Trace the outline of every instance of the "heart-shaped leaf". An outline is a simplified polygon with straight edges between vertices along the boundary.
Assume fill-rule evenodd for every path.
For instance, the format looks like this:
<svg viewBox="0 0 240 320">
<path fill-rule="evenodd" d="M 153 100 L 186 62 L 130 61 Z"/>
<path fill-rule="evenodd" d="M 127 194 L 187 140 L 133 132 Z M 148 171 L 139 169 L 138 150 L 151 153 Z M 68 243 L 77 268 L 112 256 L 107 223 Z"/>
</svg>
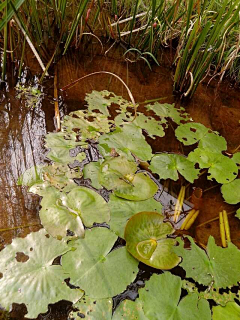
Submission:
<svg viewBox="0 0 240 320">
<path fill-rule="evenodd" d="M 172 234 L 174 230 L 170 222 L 163 222 L 164 218 L 162 215 L 155 212 L 141 212 L 131 217 L 126 225 L 124 237 L 126 241 L 126 245 L 127 249 L 135 258 L 148 265 L 155 268 L 160 269 L 170 269 L 176 266 L 180 262 L 180 258 L 171 250 L 175 243 L 174 239 L 167 238 L 167 235 Z"/>
</svg>

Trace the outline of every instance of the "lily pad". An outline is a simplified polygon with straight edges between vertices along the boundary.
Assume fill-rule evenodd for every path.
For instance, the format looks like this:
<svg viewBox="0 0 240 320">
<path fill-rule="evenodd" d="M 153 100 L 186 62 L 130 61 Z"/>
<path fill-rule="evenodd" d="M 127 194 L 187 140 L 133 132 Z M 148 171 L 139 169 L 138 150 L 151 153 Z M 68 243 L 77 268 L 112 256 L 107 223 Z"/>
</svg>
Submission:
<svg viewBox="0 0 240 320">
<path fill-rule="evenodd" d="M 84 319 L 98 320 L 102 319 L 107 320 L 111 320 L 112 318 L 112 299 L 98 299 L 98 300 L 90 298 L 86 296 L 85 295 L 82 299 L 75 304 L 73 306 L 74 309 L 79 309 L 76 311 L 71 311 L 69 315 L 68 319 L 74 319 L 76 320 L 86 318 Z"/>
<path fill-rule="evenodd" d="M 168 235 L 174 232 L 172 225 L 168 222 L 163 222 L 164 218 L 162 215 L 155 212 L 140 212 L 131 217 L 126 225 L 124 237 L 126 241 L 126 245 L 127 249 L 135 258 L 144 263 L 152 267 L 159 269 L 163 269 L 167 270 L 172 268 L 179 264 L 181 260 L 172 250 L 172 248 L 176 242 L 174 239 L 167 238 Z"/>
<path fill-rule="evenodd" d="M 84 166 L 83 172 L 84 178 L 85 179 L 90 179 L 91 181 L 92 186 L 96 189 L 101 189 L 102 187 L 99 183 L 98 177 L 100 168 L 100 162 L 91 162 Z"/>
<path fill-rule="evenodd" d="M 88 188 L 84 187 L 75 187 L 65 196 L 64 194 L 62 197 L 62 204 L 72 211 L 80 216 L 83 222 L 86 227 L 92 227 L 94 223 L 98 223 L 109 222 L 110 218 L 110 211 L 106 202 L 99 194 L 92 190 Z"/>
<path fill-rule="evenodd" d="M 209 173 L 208 178 L 210 180 L 215 179 L 219 183 L 223 184 L 228 183 L 234 180 L 237 176 L 238 172 L 238 168 L 234 161 L 226 156 L 225 156 L 220 153 L 214 153 L 210 150 L 206 149 L 197 148 L 189 154 L 188 159 L 194 163 L 198 163 L 201 169 L 205 168 L 209 168 L 208 173 Z"/>
<path fill-rule="evenodd" d="M 139 299 L 134 300 L 136 301 L 126 300 L 122 301 L 115 311 L 113 315 L 112 320 L 145 320 L 147 319 L 143 311 L 142 301 Z"/>
<path fill-rule="evenodd" d="M 94 228 L 90 230 L 86 230 L 85 238 L 69 242 L 70 247 L 75 247 L 74 251 L 69 252 L 62 257 L 62 265 L 65 271 L 71 274 L 70 282 L 84 290 L 86 295 L 92 298 L 100 299 L 112 297 L 124 291 L 129 284 L 134 280 L 138 271 L 138 262 L 127 252 L 125 246 L 110 252 L 117 239 L 117 236 L 107 228 Z"/>
<path fill-rule="evenodd" d="M 148 199 L 154 196 L 158 189 L 158 186 L 153 181 L 147 174 L 142 172 L 135 174 L 137 167 L 136 162 L 128 161 L 125 157 L 122 156 L 113 158 L 102 163 L 100 167 L 99 176 L 99 183 L 109 190 L 113 190 L 116 196 L 126 199 L 131 200 L 137 201 L 144 200 Z"/>
<path fill-rule="evenodd" d="M 152 155 L 152 150 L 150 146 L 146 141 L 142 133 L 142 129 L 131 123 L 125 123 L 120 129 L 119 127 L 114 131 L 108 134 L 102 135 L 99 139 L 99 145 L 98 147 L 101 154 L 105 157 L 111 155 L 111 150 L 113 149 L 121 155 L 125 155 L 129 160 L 133 160 L 132 154 L 138 158 L 143 161 L 147 161 L 151 159 Z"/>
<path fill-rule="evenodd" d="M 233 302 L 229 302 L 225 307 L 219 306 L 215 307 L 214 305 L 213 310 L 213 315 L 212 319 L 215 320 L 239 320 L 240 318 L 240 307 L 237 303 Z"/>
<path fill-rule="evenodd" d="M 49 236 L 47 238 L 45 229 L 41 229 L 40 231 L 29 234 L 26 238 L 15 238 L 10 245 L 0 252 L 0 273 L 2 276 L 0 279 L 0 288 L 1 292 L 0 301 L 0 305 L 10 311 L 12 303 L 24 303 L 27 307 L 28 312 L 26 316 L 29 318 L 36 318 L 38 314 L 47 312 L 48 308 L 48 304 L 52 304 L 62 300 L 68 300 L 75 303 L 83 296 L 83 292 L 78 289 L 70 289 L 64 281 L 69 275 L 63 269 L 61 265 L 52 265 L 55 258 L 62 255 L 72 248 L 65 243 L 57 240 Z M 17 260 L 18 253 L 21 253 L 24 258 L 22 262 Z"/>
<path fill-rule="evenodd" d="M 240 179 L 237 179 L 229 183 L 225 184 L 221 187 L 221 191 L 224 199 L 227 203 L 232 204 L 236 204 L 240 202 Z"/>
<path fill-rule="evenodd" d="M 183 156 L 175 154 L 171 154 L 163 153 L 162 154 L 158 154 L 153 157 L 150 164 L 149 169 L 153 172 L 158 174 L 161 180 L 162 179 L 171 179 L 175 181 L 179 180 L 178 172 L 188 181 L 192 183 L 193 183 L 195 179 L 197 179 L 199 171 L 200 170 L 196 169 L 193 163 Z"/>
<path fill-rule="evenodd" d="M 50 235 L 59 239 L 60 238 L 82 237 L 84 237 L 84 227 L 80 216 L 70 211 L 66 208 L 62 206 L 56 204 L 48 207 L 44 206 L 45 207 L 40 210 L 39 214 L 41 221 L 41 223 Z"/>
<path fill-rule="evenodd" d="M 111 216 L 110 223 L 110 227 L 119 237 L 124 238 L 124 232 L 126 224 L 129 218 L 130 218 L 135 214 L 142 211 L 148 211 L 162 213 L 162 207 L 161 203 L 153 199 L 153 198 L 141 201 L 131 201 L 127 200 L 111 195 L 108 203 L 110 210 Z"/>
<path fill-rule="evenodd" d="M 180 300 L 181 292 L 181 278 L 173 275 L 168 272 L 164 273 L 159 275 L 154 274 L 146 283 L 145 288 L 139 290 L 139 299 L 142 301 L 144 313 L 147 319 L 156 320 L 161 319 L 168 320 L 166 319 L 179 320 L 190 320 L 194 319 L 199 320 L 211 320 L 211 313 L 208 301 L 204 299 L 199 300 L 197 294 L 189 294 Z"/>
<path fill-rule="evenodd" d="M 150 104 L 146 106 L 147 110 L 151 110 L 158 116 L 162 119 L 165 120 L 165 118 L 171 118 L 175 123 L 179 124 L 182 122 L 180 121 L 185 121 L 189 120 L 188 114 L 185 111 L 183 107 L 179 108 L 179 109 L 175 107 L 175 104 L 169 104 L 167 103 L 161 104 L 158 102 L 153 103 L 155 104 Z"/>
<path fill-rule="evenodd" d="M 237 247 L 230 242 L 228 242 L 228 247 L 226 248 L 218 247 L 215 243 L 214 237 L 210 236 L 208 242 L 206 252 L 196 245 L 191 237 L 187 237 L 191 243 L 191 250 L 184 249 L 184 242 L 178 237 L 179 246 L 174 247 L 173 251 L 178 255 L 182 257 L 182 261 L 180 265 L 186 272 L 186 277 L 191 278 L 201 284 L 208 286 L 212 283 L 215 288 L 224 288 L 235 285 L 240 281 L 240 252 Z"/>
<path fill-rule="evenodd" d="M 160 121 L 158 121 L 151 117 L 148 117 L 141 113 L 138 113 L 136 118 L 133 123 L 137 126 L 146 131 L 151 138 L 155 139 L 155 136 L 162 137 L 166 134 L 165 133 Z"/>
</svg>

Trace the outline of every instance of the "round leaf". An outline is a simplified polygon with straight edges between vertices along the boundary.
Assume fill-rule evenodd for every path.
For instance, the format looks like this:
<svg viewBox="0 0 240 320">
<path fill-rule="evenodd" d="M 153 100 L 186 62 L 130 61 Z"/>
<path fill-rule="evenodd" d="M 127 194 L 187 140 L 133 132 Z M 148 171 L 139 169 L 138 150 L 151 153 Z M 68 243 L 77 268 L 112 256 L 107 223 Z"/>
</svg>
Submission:
<svg viewBox="0 0 240 320">
<path fill-rule="evenodd" d="M 175 136 L 176 134 L 177 139 L 185 145 L 191 145 L 196 143 L 206 135 L 209 129 L 207 128 L 203 125 L 199 123 L 193 123 L 192 122 L 188 123 L 179 125 L 175 131 Z"/>
<path fill-rule="evenodd" d="M 229 183 L 225 184 L 221 187 L 221 191 L 224 199 L 227 203 L 232 204 L 236 204 L 240 202 L 240 179 L 237 179 Z"/>
<path fill-rule="evenodd" d="M 160 269 L 170 269 L 177 266 L 181 259 L 171 250 L 175 243 L 175 239 L 165 238 L 170 234 L 174 232 L 172 225 L 168 222 L 163 222 L 164 218 L 163 216 L 155 212 L 141 212 L 137 214 L 130 218 L 126 226 L 124 235 L 126 242 L 127 249 L 135 258 L 148 265 L 155 268 Z"/>
<path fill-rule="evenodd" d="M 70 191 L 68 195 L 63 197 L 62 201 L 64 205 L 72 210 L 76 213 L 79 214 L 85 226 L 90 227 L 95 223 L 99 223 L 108 222 L 110 219 L 110 212 L 107 204 L 105 200 L 98 194 L 94 191 L 88 188 L 84 187 L 76 187 Z"/>
<path fill-rule="evenodd" d="M 138 269 L 138 262 L 127 252 L 125 246 L 110 252 L 110 251 L 118 237 L 107 228 L 94 228 L 86 231 L 85 238 L 70 242 L 70 246 L 74 246 L 75 250 L 67 253 L 62 259 L 62 264 L 64 269 L 71 274 L 71 278 L 70 282 L 84 290 L 87 295 L 92 298 L 107 298 L 112 297 L 124 291 L 128 285 L 135 279 Z"/>
</svg>

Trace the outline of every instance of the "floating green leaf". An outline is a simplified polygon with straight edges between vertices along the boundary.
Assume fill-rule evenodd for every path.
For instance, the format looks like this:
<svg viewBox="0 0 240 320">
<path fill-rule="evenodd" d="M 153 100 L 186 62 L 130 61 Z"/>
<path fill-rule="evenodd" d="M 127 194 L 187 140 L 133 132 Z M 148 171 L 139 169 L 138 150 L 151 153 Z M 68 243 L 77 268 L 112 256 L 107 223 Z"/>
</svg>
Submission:
<svg viewBox="0 0 240 320">
<path fill-rule="evenodd" d="M 199 167 L 203 169 L 204 168 L 209 168 L 208 173 L 209 173 L 208 178 L 210 180 L 215 179 L 219 183 L 223 184 L 228 183 L 232 181 L 236 178 L 238 172 L 238 168 L 234 161 L 226 156 L 225 156 L 220 153 L 214 153 L 210 150 L 206 149 L 197 148 L 189 154 L 188 159 L 194 163 L 199 163 Z"/>
<path fill-rule="evenodd" d="M 162 207 L 161 203 L 153 199 L 153 198 L 142 201 L 131 201 L 119 198 L 111 195 L 108 203 L 110 210 L 111 216 L 110 223 L 110 227 L 116 234 L 122 238 L 124 238 L 124 232 L 126 224 L 129 218 L 130 218 L 135 214 L 142 211 L 148 211 L 152 212 L 157 211 L 155 212 L 162 213 Z"/>
<path fill-rule="evenodd" d="M 233 302 L 229 302 L 225 307 L 219 306 L 215 307 L 214 305 L 213 310 L 213 315 L 212 319 L 215 320 L 239 320 L 240 318 L 240 307 L 237 303 Z"/>
<path fill-rule="evenodd" d="M 122 301 L 115 311 L 113 315 L 113 316 L 112 320 L 145 320 L 147 319 L 143 311 L 142 303 L 140 299 L 135 300 L 137 301 L 126 300 Z"/>
<path fill-rule="evenodd" d="M 102 187 L 99 183 L 98 176 L 100 168 L 100 162 L 91 162 L 84 166 L 83 172 L 84 178 L 85 179 L 90 179 L 92 183 L 92 186 L 96 189 L 101 189 Z"/>
<path fill-rule="evenodd" d="M 62 266 L 52 264 L 55 258 L 62 255 L 72 248 L 65 243 L 57 240 L 49 236 L 46 236 L 46 231 L 42 228 L 40 231 L 29 234 L 26 238 L 15 238 L 10 245 L 0 252 L 0 273 L 2 276 L 0 279 L 0 288 L 1 292 L 0 301 L 1 306 L 8 310 L 11 309 L 12 303 L 24 303 L 27 307 L 28 312 L 26 316 L 29 318 L 36 318 L 41 313 L 45 313 L 48 309 L 48 304 L 52 304 L 62 300 L 68 300 L 75 303 L 82 297 L 83 293 L 80 289 L 70 289 L 63 280 L 70 276 L 64 272 Z M 17 257 L 20 255 L 23 259 L 18 261 Z"/>
<path fill-rule="evenodd" d="M 164 272 L 166 273 L 158 275 L 154 274 L 146 284 L 145 288 L 141 289 L 139 293 L 139 299 L 142 301 L 144 313 L 147 319 L 156 320 L 161 319 L 165 320 L 169 319 L 176 320 L 190 320 L 194 319 L 199 320 L 211 320 L 211 313 L 210 309 L 209 304 L 206 299 L 198 299 L 198 294 L 190 294 L 180 300 L 181 292 L 181 278 L 173 275 L 168 272 Z"/>
<path fill-rule="evenodd" d="M 229 183 L 225 184 L 221 187 L 221 191 L 224 199 L 227 203 L 232 204 L 236 204 L 240 202 L 240 179 L 237 179 Z"/>
<path fill-rule="evenodd" d="M 76 320 L 84 318 L 86 319 L 97 320 L 103 319 L 106 320 L 111 320 L 112 318 L 112 299 L 98 299 L 98 300 L 90 298 L 86 296 L 85 295 L 82 299 L 75 304 L 73 306 L 74 309 L 79 309 L 76 311 L 72 311 L 69 315 L 69 319 L 74 319 Z"/>
<path fill-rule="evenodd" d="M 127 249 L 135 258 L 148 265 L 155 268 L 160 269 L 170 269 L 174 267 L 180 263 L 180 258 L 171 250 L 175 243 L 174 239 L 167 238 L 167 235 L 172 234 L 174 230 L 170 222 L 163 222 L 164 218 L 162 215 L 155 212 L 140 212 L 131 217 L 126 225 L 124 237 L 126 241 L 126 245 Z"/>
<path fill-rule="evenodd" d="M 17 184 L 19 185 L 32 187 L 35 183 L 36 184 L 43 182 L 42 172 L 44 167 L 43 165 L 38 165 L 40 166 L 34 166 L 26 170 L 18 179 Z"/>
<path fill-rule="evenodd" d="M 188 114 L 183 111 L 185 111 L 184 108 L 177 109 L 175 106 L 175 104 L 167 104 L 169 103 L 160 104 L 159 102 L 155 102 L 154 104 L 146 106 L 147 110 L 151 110 L 158 116 L 163 120 L 162 123 L 166 123 L 165 118 L 170 118 L 179 125 L 181 123 L 181 121 L 185 121 L 189 120 Z"/>
<path fill-rule="evenodd" d="M 182 155 L 162 153 L 154 156 L 151 161 L 149 168 L 152 172 L 156 173 L 159 175 L 160 179 L 171 179 L 175 181 L 178 180 L 179 176 L 178 177 L 178 172 L 187 180 L 192 183 L 193 183 L 195 179 L 197 179 L 199 171 L 198 169 L 195 169 L 194 164 Z"/>
<path fill-rule="evenodd" d="M 105 97 L 108 97 L 111 93 L 106 90 L 100 91 L 101 92 L 93 90 L 91 93 L 86 95 L 85 101 L 87 101 L 88 105 L 88 110 L 90 111 L 94 111 L 98 110 L 103 114 L 107 116 L 109 116 L 108 108 L 111 104 L 112 103 L 110 99 L 106 99 Z"/>
<path fill-rule="evenodd" d="M 110 251 L 118 237 L 107 228 L 95 228 L 86 231 L 84 239 L 80 239 L 75 241 L 71 241 L 69 245 L 74 247 L 75 251 L 69 252 L 62 257 L 62 264 L 64 269 L 71 274 L 70 282 L 84 290 L 87 296 L 98 299 L 109 298 L 114 296 L 124 291 L 128 285 L 135 279 L 138 269 L 138 262 L 127 252 L 125 246 L 110 252 Z"/>
<path fill-rule="evenodd" d="M 160 121 L 155 120 L 154 118 L 148 117 L 141 113 L 138 113 L 136 118 L 133 123 L 137 126 L 146 131 L 151 138 L 155 139 L 154 136 L 162 137 L 166 134 L 165 133 Z"/>
<path fill-rule="evenodd" d="M 232 159 L 235 163 L 240 165 L 240 152 L 238 152 L 234 154 L 233 155 Z"/>
<path fill-rule="evenodd" d="M 152 151 L 150 145 L 146 142 L 141 129 L 132 123 L 126 123 L 120 128 L 116 128 L 116 130 L 108 134 L 102 135 L 99 139 L 99 150 L 101 154 L 105 157 L 111 155 L 111 150 L 113 149 L 121 155 L 125 155 L 129 160 L 133 160 L 132 154 L 141 160 L 146 161 L 150 160 L 152 156 Z"/>
<path fill-rule="evenodd" d="M 175 131 L 175 136 L 176 134 L 177 139 L 185 145 L 191 145 L 196 143 L 199 142 L 199 148 L 204 149 L 208 149 L 214 152 L 220 152 L 227 149 L 227 144 L 225 139 L 217 134 L 213 132 L 209 132 L 210 130 L 200 123 L 195 123 L 192 122 L 184 124 L 180 124 Z"/>
<path fill-rule="evenodd" d="M 84 235 L 84 227 L 81 218 L 76 214 L 70 211 L 66 208 L 57 204 L 46 207 L 46 205 L 40 210 L 39 215 L 43 226 L 51 236 L 58 238 L 83 237 Z"/>
<path fill-rule="evenodd" d="M 124 156 L 120 156 L 104 161 L 100 167 L 99 176 L 99 181 L 106 189 L 114 191 L 115 195 L 122 198 L 136 201 L 145 200 L 154 196 L 158 189 L 157 185 L 153 181 L 146 173 L 139 173 L 135 174 L 137 167 L 136 163 L 128 160 Z"/>
<path fill-rule="evenodd" d="M 108 206 L 106 202 L 99 194 L 92 190 L 88 188 L 84 187 L 74 187 L 66 196 L 62 195 L 62 201 L 63 205 L 70 209 L 72 211 L 80 216 L 83 222 L 86 227 L 91 227 L 95 223 L 99 223 L 108 222 L 110 219 L 110 212 Z"/>
<path fill-rule="evenodd" d="M 48 207 L 56 204 L 57 202 L 60 198 L 61 194 L 59 190 L 52 186 L 51 186 L 49 182 L 43 182 L 45 183 L 37 184 L 33 185 L 29 190 L 29 192 L 31 192 L 35 194 L 37 194 L 43 197 L 41 203 L 42 208 Z"/>
<path fill-rule="evenodd" d="M 174 247 L 173 251 L 183 259 L 180 265 L 183 267 L 186 272 L 186 278 L 192 278 L 199 283 L 208 286 L 212 283 L 215 288 L 224 288 L 235 285 L 240 281 L 240 252 L 236 246 L 229 242 L 227 248 L 218 247 L 215 243 L 214 237 L 210 236 L 208 242 L 206 252 L 196 245 L 191 237 L 188 237 L 191 243 L 191 250 L 184 249 L 184 242 L 178 237 L 179 246 Z"/>
</svg>

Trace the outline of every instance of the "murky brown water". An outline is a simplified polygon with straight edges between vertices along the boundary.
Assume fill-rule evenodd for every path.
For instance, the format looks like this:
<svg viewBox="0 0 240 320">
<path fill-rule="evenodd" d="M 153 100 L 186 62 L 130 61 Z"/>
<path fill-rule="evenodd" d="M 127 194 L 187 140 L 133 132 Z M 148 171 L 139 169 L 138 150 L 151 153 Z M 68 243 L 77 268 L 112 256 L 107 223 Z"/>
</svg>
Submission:
<svg viewBox="0 0 240 320">
<path fill-rule="evenodd" d="M 30 110 L 20 101 L 16 99 L 15 82 L 14 77 L 10 77 L 9 88 L 0 92 L 0 216 L 0 250 L 15 237 L 24 237 L 30 232 L 38 230 L 41 226 L 38 215 L 39 205 L 39 196 L 27 194 L 26 188 L 17 186 L 17 180 L 20 174 L 30 167 L 43 162 L 46 151 L 43 146 L 43 138 L 46 133 L 54 130 L 53 78 L 51 78 L 43 83 L 45 95 L 41 103 L 37 108 Z M 132 63 L 122 60 L 122 48 L 113 47 L 106 56 L 100 54 L 100 46 L 96 45 L 85 50 L 83 55 L 79 52 L 73 52 L 62 58 L 55 66 L 53 72 L 57 73 L 59 89 L 88 73 L 99 71 L 110 71 L 121 77 L 130 88 L 135 99 L 139 103 L 152 99 L 163 98 L 161 102 L 175 103 L 179 106 L 180 102 L 172 93 L 172 77 L 168 59 L 168 53 L 165 53 L 164 60 L 165 67 L 154 66 L 152 73 L 143 63 Z M 202 123 L 213 130 L 217 130 L 228 141 L 228 151 L 231 152 L 237 148 L 240 143 L 240 93 L 226 81 L 217 88 L 215 82 L 211 82 L 207 88 L 206 84 L 200 85 L 193 99 L 182 104 L 190 114 L 194 121 Z M 218 216 L 219 212 L 224 209 L 228 212 L 233 212 L 229 216 L 232 242 L 240 247 L 240 221 L 234 217 L 235 207 L 224 203 L 218 185 L 210 181 L 203 175 L 194 185 L 203 189 L 203 199 L 200 205 L 200 213 L 190 233 L 200 244 L 205 245 L 210 234 L 215 237 L 217 244 L 221 244 Z M 93 90 L 100 90 L 107 89 L 128 99 L 127 93 L 119 81 L 108 75 L 96 75 L 82 81 L 63 94 L 59 90 L 61 115 L 83 107 L 85 95 Z M 154 151 L 183 152 L 182 148 L 179 142 L 175 139 L 173 130 L 170 126 L 166 133 L 166 137 L 156 140 L 148 139 Z M 66 319 L 70 304 L 61 302 L 50 308 L 48 314 L 39 316 L 38 319 Z M 24 319 L 25 307 L 16 307 L 10 316 L 3 313 L 0 316 L 13 319 Z M 168 187 L 177 195 L 180 188 L 179 183 L 170 183 Z M 190 185 L 187 190 L 187 198 L 191 196 L 192 190 Z M 36 62 L 34 71 L 38 72 Z M 187 147 L 184 151 L 190 151 Z"/>
</svg>

